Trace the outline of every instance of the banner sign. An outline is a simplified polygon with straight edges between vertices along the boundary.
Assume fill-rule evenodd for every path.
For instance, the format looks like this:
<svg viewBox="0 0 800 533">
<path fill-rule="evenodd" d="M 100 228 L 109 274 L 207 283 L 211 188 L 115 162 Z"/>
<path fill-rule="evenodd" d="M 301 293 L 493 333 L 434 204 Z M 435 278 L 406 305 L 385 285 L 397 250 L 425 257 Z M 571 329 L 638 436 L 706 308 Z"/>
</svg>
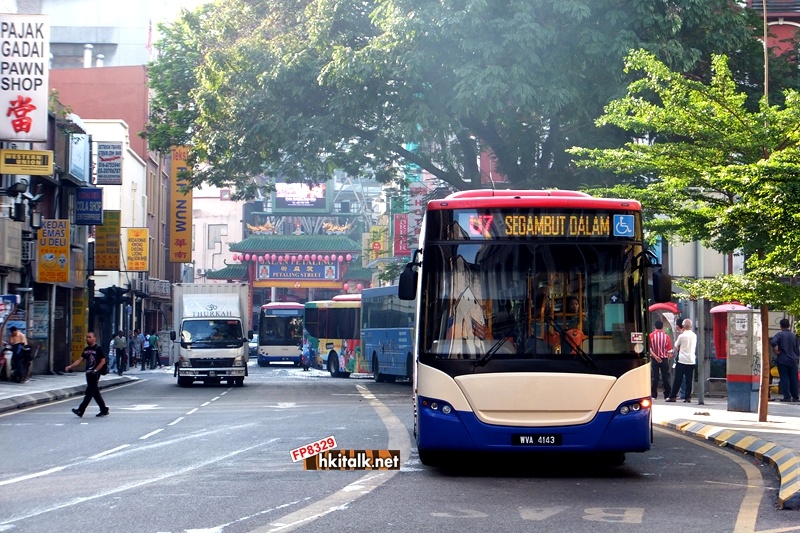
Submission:
<svg viewBox="0 0 800 533">
<path fill-rule="evenodd" d="M 394 232 L 394 257 L 411 256 L 411 251 L 409 247 L 409 235 L 408 214 L 398 214 L 394 216 L 394 224 L 393 228 Z"/>
<path fill-rule="evenodd" d="M 45 15 L 21 15 L 4 13 L 0 15 L 0 50 L 2 54 L 0 75 L 0 140 L 15 142 L 47 142 L 49 91 L 50 31 L 49 17 Z"/>
<path fill-rule="evenodd" d="M 85 346 L 85 336 L 88 330 L 88 295 L 86 289 L 77 289 L 73 291 L 72 304 L 72 334 L 71 351 L 72 355 L 71 360 L 75 360 L 80 357 Z"/>
<path fill-rule="evenodd" d="M 298 263 L 296 264 L 279 264 L 259 265 L 257 271 L 259 279 L 307 280 L 333 280 L 338 279 L 338 264 L 310 264 Z"/>
<path fill-rule="evenodd" d="M 125 228 L 126 244 L 125 248 L 126 252 L 124 271 L 132 271 L 147 272 L 149 269 L 149 228 Z"/>
<path fill-rule="evenodd" d="M 76 200 L 75 225 L 103 225 L 103 211 L 102 206 L 103 192 L 103 188 L 79 187 L 76 191 Z"/>
<path fill-rule="evenodd" d="M 37 264 L 37 281 L 41 283 L 68 283 L 70 271 L 70 224 L 68 220 L 62 219 L 45 219 L 39 233 L 39 240 Z"/>
<path fill-rule="evenodd" d="M 95 227 L 95 262 L 94 267 L 95 271 L 120 271 L 121 233 L 121 211 L 117 210 L 105 210 L 103 217 L 103 224 Z"/>
<path fill-rule="evenodd" d="M 181 189 L 188 184 L 187 180 L 179 177 L 180 173 L 188 170 L 186 160 L 188 156 L 188 146 L 173 147 L 172 152 L 170 211 L 170 228 L 169 263 L 187 263 L 192 261 L 192 191 L 182 192 Z"/>
<path fill-rule="evenodd" d="M 122 166 L 123 142 L 99 142 L 97 146 L 96 181 L 96 185 L 122 185 Z"/>
</svg>

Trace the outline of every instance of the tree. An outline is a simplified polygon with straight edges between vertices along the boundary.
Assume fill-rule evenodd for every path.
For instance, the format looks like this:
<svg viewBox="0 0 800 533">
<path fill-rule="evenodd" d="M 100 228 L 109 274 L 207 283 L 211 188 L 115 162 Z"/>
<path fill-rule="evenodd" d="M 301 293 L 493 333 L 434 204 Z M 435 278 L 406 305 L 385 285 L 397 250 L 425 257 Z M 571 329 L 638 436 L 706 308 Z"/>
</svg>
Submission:
<svg viewBox="0 0 800 533">
<path fill-rule="evenodd" d="M 762 368 L 769 369 L 768 305 L 795 312 L 800 311 L 800 287 L 786 283 L 786 276 L 797 276 L 800 265 L 800 139 L 800 93 L 787 89 L 783 106 L 769 106 L 765 97 L 756 112 L 746 110 L 747 95 L 737 90 L 725 56 L 713 56 L 711 82 L 706 84 L 671 71 L 651 54 L 638 50 L 627 57 L 626 71 L 641 71 L 641 77 L 629 85 L 626 97 L 610 102 L 598 124 L 613 125 L 640 137 L 618 149 L 574 148 L 571 152 L 584 158 L 579 164 L 606 169 L 628 177 L 625 184 L 597 192 L 634 198 L 642 202 L 651 232 L 686 241 L 697 241 L 721 253 L 744 253 L 747 271 L 743 274 L 730 274 L 710 280 L 685 280 L 682 284 L 689 296 L 721 301 L 738 300 L 761 308 L 762 325 Z M 760 420 L 766 420 L 769 375 L 765 371 L 762 376 Z"/>
<path fill-rule="evenodd" d="M 622 95 L 627 81 L 620 67 L 627 51 L 640 46 L 650 50 L 672 67 L 706 76 L 711 51 L 731 52 L 742 58 L 741 80 L 749 85 L 760 72 L 749 72 L 758 35 L 750 12 L 727 0 L 646 2 L 611 0 L 463 0 L 452 2 L 321 0 L 233 0 L 205 6 L 162 29 L 165 37 L 156 45 L 161 54 L 151 67 L 155 107 L 146 133 L 153 147 L 162 150 L 175 143 L 191 145 L 191 161 L 199 165 L 192 184 L 235 185 L 239 197 L 252 197 L 261 175 L 324 180 L 337 168 L 355 176 L 365 172 L 384 182 L 398 178 L 404 163 L 412 163 L 458 189 L 477 188 L 481 182 L 477 160 L 482 150 L 490 150 L 514 188 L 571 187 L 600 179 L 596 170 L 576 168 L 565 150 L 571 146 L 609 147 L 622 145 L 625 134 L 616 128 L 596 128 L 593 121 L 607 101 Z"/>
</svg>

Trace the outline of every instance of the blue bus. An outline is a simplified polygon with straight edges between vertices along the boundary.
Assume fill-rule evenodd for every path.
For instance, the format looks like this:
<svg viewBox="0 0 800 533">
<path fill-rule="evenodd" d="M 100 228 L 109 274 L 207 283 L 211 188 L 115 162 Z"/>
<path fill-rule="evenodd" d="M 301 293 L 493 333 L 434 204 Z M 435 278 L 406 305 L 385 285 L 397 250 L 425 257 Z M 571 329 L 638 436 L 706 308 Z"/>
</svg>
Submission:
<svg viewBox="0 0 800 533">
<path fill-rule="evenodd" d="M 366 361 L 370 364 L 376 382 L 392 382 L 399 378 L 412 380 L 413 374 L 413 334 L 415 306 L 414 302 L 402 300 L 398 297 L 398 286 L 391 286 L 366 289 L 362 291 L 362 325 L 361 329 L 362 341 L 362 352 Z"/>
</svg>

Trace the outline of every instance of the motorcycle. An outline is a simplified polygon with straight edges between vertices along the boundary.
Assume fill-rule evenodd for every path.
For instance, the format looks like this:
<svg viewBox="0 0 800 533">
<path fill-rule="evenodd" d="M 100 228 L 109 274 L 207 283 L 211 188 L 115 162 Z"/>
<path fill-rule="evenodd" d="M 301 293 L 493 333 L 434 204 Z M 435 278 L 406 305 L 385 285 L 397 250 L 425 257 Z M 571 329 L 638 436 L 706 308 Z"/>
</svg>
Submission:
<svg viewBox="0 0 800 533">
<path fill-rule="evenodd" d="M 6 381 L 11 379 L 11 362 L 13 354 L 13 350 L 9 344 L 5 344 L 0 352 L 0 380 Z"/>
<path fill-rule="evenodd" d="M 11 371 L 10 375 L 12 380 L 18 383 L 22 383 L 28 380 L 30 373 L 33 360 L 31 347 L 24 345 L 13 345 L 5 344 L 3 350 L 3 357 L 11 363 Z"/>
</svg>

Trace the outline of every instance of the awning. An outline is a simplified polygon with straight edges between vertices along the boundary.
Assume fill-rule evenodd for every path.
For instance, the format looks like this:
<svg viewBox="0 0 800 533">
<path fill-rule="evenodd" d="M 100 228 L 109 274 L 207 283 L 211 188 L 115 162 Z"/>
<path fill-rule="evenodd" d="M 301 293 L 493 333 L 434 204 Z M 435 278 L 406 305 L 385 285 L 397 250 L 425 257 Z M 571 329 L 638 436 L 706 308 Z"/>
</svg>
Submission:
<svg viewBox="0 0 800 533">
<path fill-rule="evenodd" d="M 724 313 L 732 311 L 742 311 L 751 310 L 751 309 L 737 302 L 731 302 L 723 304 L 711 308 L 709 312 L 713 314 L 718 313 Z"/>
<path fill-rule="evenodd" d="M 680 312 L 679 311 L 677 304 L 670 302 L 664 303 L 657 303 L 652 305 L 648 308 L 651 313 L 656 311 L 663 310 L 671 312 L 676 314 Z"/>
</svg>

